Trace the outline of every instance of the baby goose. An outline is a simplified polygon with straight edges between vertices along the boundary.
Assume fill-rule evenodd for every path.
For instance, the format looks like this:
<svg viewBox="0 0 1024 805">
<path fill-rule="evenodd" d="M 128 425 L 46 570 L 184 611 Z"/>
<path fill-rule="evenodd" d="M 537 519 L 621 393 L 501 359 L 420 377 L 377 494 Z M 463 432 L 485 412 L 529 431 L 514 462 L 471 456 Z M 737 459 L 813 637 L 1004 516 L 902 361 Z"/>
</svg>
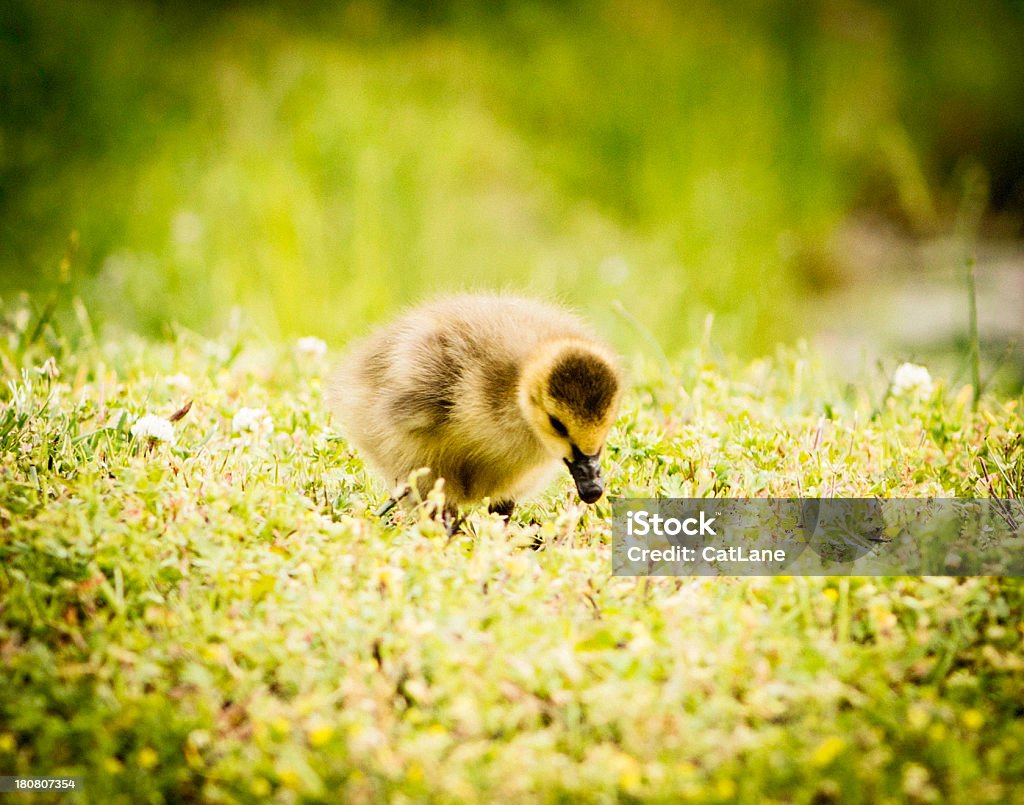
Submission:
<svg viewBox="0 0 1024 805">
<path fill-rule="evenodd" d="M 621 385 L 616 360 L 608 348 L 596 340 L 579 319 L 562 309 L 532 300 L 510 296 L 482 294 L 449 297 L 412 310 L 357 344 L 334 376 L 327 396 L 345 434 L 396 489 L 404 485 L 412 472 L 426 466 L 430 471 L 418 480 L 420 494 L 426 494 L 439 476 L 445 480 L 446 520 L 452 525 L 459 505 L 489 497 L 492 510 L 508 517 L 519 497 L 541 486 L 561 460 L 567 465 L 582 500 L 594 504 L 604 492 L 598 459 L 617 412 Z"/>
</svg>

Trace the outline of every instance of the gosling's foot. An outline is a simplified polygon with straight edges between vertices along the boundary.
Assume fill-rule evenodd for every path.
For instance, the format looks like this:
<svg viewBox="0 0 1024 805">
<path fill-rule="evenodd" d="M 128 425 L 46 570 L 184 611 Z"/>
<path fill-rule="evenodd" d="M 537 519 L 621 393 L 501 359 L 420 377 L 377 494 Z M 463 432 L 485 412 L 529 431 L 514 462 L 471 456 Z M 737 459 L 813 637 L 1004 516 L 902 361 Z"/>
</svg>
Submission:
<svg viewBox="0 0 1024 805">
<path fill-rule="evenodd" d="M 442 523 L 445 527 L 446 533 L 450 541 L 460 530 L 465 518 L 459 514 L 458 509 L 453 506 L 446 505 L 442 512 Z"/>
<path fill-rule="evenodd" d="M 506 521 L 510 519 L 511 515 L 515 508 L 516 504 L 514 500 L 503 500 L 489 504 L 488 512 L 492 514 L 497 514 L 505 519 Z"/>
<path fill-rule="evenodd" d="M 398 499 L 394 497 L 389 497 L 374 513 L 374 517 L 383 518 L 393 510 L 398 503 Z"/>
<path fill-rule="evenodd" d="M 395 490 L 395 494 L 388 498 L 374 513 L 376 517 L 383 518 L 388 514 L 410 493 L 411 489 L 409 486 L 405 486 Z"/>
</svg>

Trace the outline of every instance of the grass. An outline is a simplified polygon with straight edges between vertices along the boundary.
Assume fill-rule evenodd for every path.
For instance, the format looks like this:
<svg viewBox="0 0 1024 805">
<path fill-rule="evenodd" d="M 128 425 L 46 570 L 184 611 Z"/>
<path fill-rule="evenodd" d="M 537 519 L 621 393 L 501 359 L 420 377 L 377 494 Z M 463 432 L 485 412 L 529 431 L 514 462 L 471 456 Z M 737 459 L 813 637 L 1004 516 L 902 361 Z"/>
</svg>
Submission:
<svg viewBox="0 0 1024 805">
<path fill-rule="evenodd" d="M 477 510 L 466 533 L 448 541 L 438 523 L 417 512 L 389 525 L 369 515 L 385 493 L 332 428 L 320 394 L 330 359 L 235 330 L 209 341 L 183 330 L 164 342 L 129 337 L 79 338 L 76 346 L 31 313 L 7 307 L 0 350 L 4 387 L 0 394 L 0 770 L 5 774 L 79 774 L 87 788 L 72 801 L 545 801 L 1024 802 L 1023 594 L 1016 578 L 832 578 L 638 579 L 610 577 L 609 505 L 582 508 L 566 478 L 524 509 L 508 529 Z M 983 398 L 974 413 L 969 394 L 940 382 L 927 398 L 893 397 L 885 372 L 867 373 L 858 386 L 838 387 L 812 355 L 796 349 L 751 364 L 716 358 L 708 346 L 672 362 L 672 380 L 659 362 L 633 361 L 632 386 L 606 457 L 613 495 L 1020 495 L 1021 401 Z M 167 418 L 190 400 L 172 444 L 133 438 L 130 424 L 146 412 Z M 263 409 L 273 422 L 239 431 L 241 408 Z"/>
<path fill-rule="evenodd" d="M 80 233 L 73 284 L 97 316 L 159 337 L 170 319 L 210 334 L 220 330 L 232 305 L 241 305 L 270 333 L 344 341 L 395 307 L 438 289 L 508 285 L 565 298 L 592 313 L 611 336 L 629 329 L 603 303 L 615 296 L 672 351 L 695 342 L 707 310 L 716 311 L 716 337 L 728 350 L 756 356 L 764 345 L 801 336 L 822 292 L 857 278 L 834 234 L 853 215 L 881 216 L 919 234 L 952 233 L 968 176 L 978 197 L 956 230 L 971 230 L 1002 213 L 1009 236 L 1021 232 L 1016 163 L 1024 113 L 1006 100 L 1024 95 L 1018 54 L 1024 19 L 1012 2 L 983 0 L 966 14 L 957 2 L 895 5 L 837 0 L 778 3 L 596 3 L 352 2 L 187 4 L 18 0 L 0 18 L 0 201 L 0 295 L 27 286 L 46 293 L 69 232 Z"/>
</svg>

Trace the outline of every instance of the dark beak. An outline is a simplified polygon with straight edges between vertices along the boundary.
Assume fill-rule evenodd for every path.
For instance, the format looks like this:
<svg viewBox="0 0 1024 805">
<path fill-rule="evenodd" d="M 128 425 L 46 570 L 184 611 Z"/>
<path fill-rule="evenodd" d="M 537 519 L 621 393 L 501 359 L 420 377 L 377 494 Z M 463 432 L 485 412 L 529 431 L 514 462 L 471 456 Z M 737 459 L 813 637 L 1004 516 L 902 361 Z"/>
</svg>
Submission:
<svg viewBox="0 0 1024 805">
<path fill-rule="evenodd" d="M 600 471 L 599 453 L 591 456 L 584 455 L 578 448 L 573 447 L 573 460 L 564 459 L 576 485 L 580 498 L 587 504 L 595 503 L 602 495 L 605 490 Z"/>
</svg>

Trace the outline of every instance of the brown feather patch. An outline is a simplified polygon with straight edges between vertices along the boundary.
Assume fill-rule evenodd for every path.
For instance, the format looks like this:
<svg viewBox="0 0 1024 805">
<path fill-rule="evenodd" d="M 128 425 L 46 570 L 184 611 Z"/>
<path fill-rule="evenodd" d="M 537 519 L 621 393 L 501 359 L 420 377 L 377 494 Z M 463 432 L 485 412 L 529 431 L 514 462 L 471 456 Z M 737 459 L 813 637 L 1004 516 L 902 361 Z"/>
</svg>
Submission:
<svg viewBox="0 0 1024 805">
<path fill-rule="evenodd" d="M 594 422 L 602 420 L 618 393 L 618 380 L 614 370 L 603 361 L 591 354 L 571 353 L 558 361 L 552 369 L 548 383 L 548 393 L 555 400 L 566 406 L 581 420 Z"/>
</svg>

